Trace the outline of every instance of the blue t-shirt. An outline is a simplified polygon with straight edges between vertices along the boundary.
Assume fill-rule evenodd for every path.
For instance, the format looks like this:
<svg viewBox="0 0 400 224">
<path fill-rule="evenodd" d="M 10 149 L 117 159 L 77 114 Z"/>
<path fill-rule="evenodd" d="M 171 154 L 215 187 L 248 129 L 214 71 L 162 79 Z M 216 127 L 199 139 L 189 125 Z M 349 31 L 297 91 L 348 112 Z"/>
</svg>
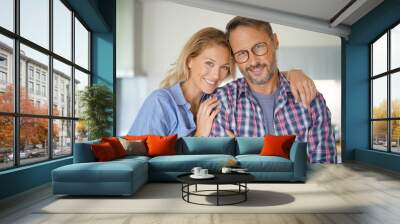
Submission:
<svg viewBox="0 0 400 224">
<path fill-rule="evenodd" d="M 165 136 L 177 134 L 180 137 L 193 135 L 196 129 L 196 125 L 194 119 L 193 114 L 190 110 L 190 105 L 185 99 L 179 82 L 178 83 L 168 88 L 164 88 L 156 90 L 149 95 L 143 104 L 135 120 L 128 133 L 130 135 L 143 135 L 152 134 Z"/>
<path fill-rule="evenodd" d="M 276 91 L 270 95 L 258 93 L 252 91 L 253 96 L 254 96 L 262 109 L 263 115 L 263 120 L 265 131 L 265 133 L 271 134 L 275 134 L 274 125 L 274 115 L 275 103 L 275 99 L 278 93 L 278 91 Z"/>
</svg>

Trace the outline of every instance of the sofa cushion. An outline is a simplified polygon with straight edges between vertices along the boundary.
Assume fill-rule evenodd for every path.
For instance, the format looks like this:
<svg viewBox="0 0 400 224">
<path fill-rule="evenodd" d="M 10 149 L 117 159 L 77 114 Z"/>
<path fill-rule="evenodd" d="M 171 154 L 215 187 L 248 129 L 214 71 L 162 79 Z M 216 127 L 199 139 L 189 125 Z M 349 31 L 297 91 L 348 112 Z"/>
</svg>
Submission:
<svg viewBox="0 0 400 224">
<path fill-rule="evenodd" d="M 126 156 L 126 157 L 115 160 L 112 161 L 115 162 L 120 162 L 135 163 L 134 161 L 138 160 L 136 161 L 149 162 L 147 161 L 151 158 L 146 156 L 131 155 L 130 156 Z"/>
<path fill-rule="evenodd" d="M 126 155 L 139 155 L 143 156 L 147 155 L 147 151 L 146 144 L 144 141 L 138 140 L 127 140 L 123 138 L 118 138 L 124 148 L 126 152 Z"/>
<path fill-rule="evenodd" d="M 249 172 L 292 172 L 293 170 L 293 163 L 289 160 L 282 157 L 272 156 L 249 155 L 239 155 L 235 157 L 238 161 L 241 168 L 247 168 Z"/>
<path fill-rule="evenodd" d="M 94 162 L 97 160 L 96 159 L 92 151 L 91 150 L 91 145 L 94 144 L 98 144 L 101 142 L 98 138 L 98 140 L 96 140 L 84 142 L 75 143 L 74 147 L 73 158 L 73 162 L 76 163 Z"/>
<path fill-rule="evenodd" d="M 236 139 L 237 143 L 236 148 L 236 155 L 253 154 L 258 154 L 260 153 L 264 143 L 264 138 L 262 137 L 237 137 Z"/>
<path fill-rule="evenodd" d="M 177 135 L 163 136 L 153 135 L 155 136 L 148 136 L 146 141 L 148 149 L 148 153 L 147 155 L 152 157 L 156 156 L 171 155 L 175 155 L 176 153 L 176 147 Z"/>
<path fill-rule="evenodd" d="M 104 137 L 102 138 L 101 139 L 102 143 L 104 142 L 108 142 L 112 147 L 114 151 L 117 158 L 121 158 L 126 156 L 126 152 L 123 146 L 120 142 L 118 138 L 116 137 Z"/>
<path fill-rule="evenodd" d="M 106 142 L 104 142 L 97 144 L 93 144 L 91 145 L 91 149 L 96 159 L 96 161 L 100 161 L 101 162 L 113 160 L 117 158 L 118 158 L 115 151 L 110 143 Z"/>
<path fill-rule="evenodd" d="M 52 171 L 53 181 L 64 182 L 127 182 L 132 181 L 132 177 L 134 172 L 139 172 L 148 171 L 143 167 L 147 167 L 147 163 L 139 159 L 130 159 L 129 162 L 126 158 L 121 160 L 117 160 L 104 162 L 79 163 L 67 165 L 56 169 Z M 143 173 L 143 175 L 148 175 Z"/>
<path fill-rule="evenodd" d="M 234 138 L 226 137 L 217 137 L 219 138 L 211 137 L 183 137 L 178 140 L 177 147 L 177 154 L 191 155 L 208 154 L 219 154 L 234 155 L 235 151 L 235 143 Z"/>
<path fill-rule="evenodd" d="M 260 153 L 260 155 L 265 156 L 277 156 L 282 157 L 288 159 L 290 159 L 290 155 L 289 157 L 291 147 L 294 141 L 295 141 L 296 135 L 282 135 L 278 136 L 272 135 L 265 135 L 264 138 L 264 144 L 262 149 Z"/>
<path fill-rule="evenodd" d="M 218 171 L 226 164 L 229 159 L 236 159 L 230 155 L 223 155 L 209 154 L 207 155 L 184 155 L 164 156 L 154 157 L 149 160 L 149 170 L 154 172 L 155 171 L 160 171 L 167 172 L 171 171 L 178 172 L 191 172 L 192 167 L 202 167 L 208 169 L 212 172 Z"/>
</svg>

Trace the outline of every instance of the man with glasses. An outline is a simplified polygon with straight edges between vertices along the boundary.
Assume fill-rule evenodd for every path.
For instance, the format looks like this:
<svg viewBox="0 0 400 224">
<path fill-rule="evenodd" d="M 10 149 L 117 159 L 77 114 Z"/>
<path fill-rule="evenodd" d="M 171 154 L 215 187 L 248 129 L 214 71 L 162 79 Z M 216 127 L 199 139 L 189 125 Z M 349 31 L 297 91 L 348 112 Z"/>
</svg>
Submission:
<svg viewBox="0 0 400 224">
<path fill-rule="evenodd" d="M 289 83 L 283 74 L 277 69 L 276 53 L 278 46 L 278 40 L 269 23 L 244 17 L 234 17 L 227 25 L 226 29 L 227 35 L 236 63 L 244 77 L 236 80 L 218 89 L 215 94 L 220 102 L 221 111 L 214 120 L 211 136 L 236 136 L 259 137 L 267 134 L 278 135 L 296 135 L 296 140 L 308 143 L 307 155 L 310 162 L 315 163 L 336 163 L 336 152 L 335 141 L 331 124 L 331 115 L 322 94 L 318 93 L 308 108 L 296 102 L 294 95 L 291 91 Z"/>
</svg>

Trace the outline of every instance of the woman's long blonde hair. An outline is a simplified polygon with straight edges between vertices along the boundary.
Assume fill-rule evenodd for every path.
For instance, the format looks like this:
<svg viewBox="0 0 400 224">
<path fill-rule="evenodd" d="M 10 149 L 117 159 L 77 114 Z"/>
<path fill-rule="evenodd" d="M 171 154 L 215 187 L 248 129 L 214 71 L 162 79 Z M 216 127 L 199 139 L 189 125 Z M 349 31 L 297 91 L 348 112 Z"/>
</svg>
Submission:
<svg viewBox="0 0 400 224">
<path fill-rule="evenodd" d="M 166 77 L 160 84 L 162 88 L 170 87 L 179 82 L 185 81 L 189 79 L 189 69 L 187 64 L 189 59 L 196 57 L 206 48 L 214 45 L 226 47 L 230 54 L 230 62 L 229 60 L 230 68 L 227 77 L 231 76 L 232 78 L 234 75 L 234 63 L 233 59 L 231 55 L 231 51 L 224 32 L 215 28 L 211 27 L 207 27 L 200 30 L 191 36 L 191 37 L 188 41 L 184 46 L 176 62 L 173 64 L 171 69 L 167 72 Z"/>
</svg>

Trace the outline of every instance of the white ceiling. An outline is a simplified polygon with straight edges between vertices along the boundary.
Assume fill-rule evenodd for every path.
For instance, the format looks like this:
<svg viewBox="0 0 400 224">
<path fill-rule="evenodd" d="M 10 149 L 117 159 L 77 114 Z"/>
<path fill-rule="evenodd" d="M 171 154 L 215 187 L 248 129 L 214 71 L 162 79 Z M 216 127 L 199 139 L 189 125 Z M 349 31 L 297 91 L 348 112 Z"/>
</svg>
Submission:
<svg viewBox="0 0 400 224">
<path fill-rule="evenodd" d="M 298 15 L 306 16 L 314 18 L 321 19 L 328 21 L 338 12 L 352 0 L 250 0 L 246 1 L 240 0 L 225 0 L 227 1 L 259 7 L 281 11 L 290 13 Z"/>
<path fill-rule="evenodd" d="M 347 38 L 351 31 L 350 27 L 363 16 L 384 1 L 382 0 L 293 0 L 169 0 L 177 3 L 234 15 L 238 15 L 262 19 L 274 23 L 324 33 L 331 34 Z M 336 21 L 331 21 L 348 3 L 353 3 L 341 15 Z"/>
</svg>

